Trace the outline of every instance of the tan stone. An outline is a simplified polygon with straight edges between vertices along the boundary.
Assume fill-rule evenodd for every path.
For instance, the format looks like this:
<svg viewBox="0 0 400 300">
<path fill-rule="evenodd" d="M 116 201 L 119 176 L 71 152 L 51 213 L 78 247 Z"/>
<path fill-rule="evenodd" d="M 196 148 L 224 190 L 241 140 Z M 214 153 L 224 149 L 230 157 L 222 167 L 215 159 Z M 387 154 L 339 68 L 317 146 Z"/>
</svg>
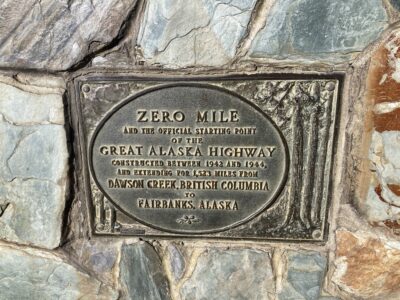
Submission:
<svg viewBox="0 0 400 300">
<path fill-rule="evenodd" d="M 339 289 L 344 291 L 352 296 L 367 298 L 382 299 L 395 299 L 394 296 L 400 297 L 400 242 L 377 238 L 369 234 L 360 232 L 354 233 L 341 229 L 336 232 L 337 245 L 334 265 L 335 269 L 331 280 L 337 285 Z"/>
</svg>

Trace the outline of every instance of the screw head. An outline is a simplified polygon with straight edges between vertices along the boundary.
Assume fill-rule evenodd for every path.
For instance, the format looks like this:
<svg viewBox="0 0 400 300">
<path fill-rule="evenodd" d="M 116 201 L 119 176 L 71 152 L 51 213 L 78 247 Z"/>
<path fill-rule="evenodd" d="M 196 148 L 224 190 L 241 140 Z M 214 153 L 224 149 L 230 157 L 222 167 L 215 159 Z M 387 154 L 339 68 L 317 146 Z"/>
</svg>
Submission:
<svg viewBox="0 0 400 300">
<path fill-rule="evenodd" d="M 321 231 L 317 229 L 318 230 L 314 230 L 312 233 L 312 237 L 315 239 L 320 239 L 322 237 L 322 233 Z"/>
<path fill-rule="evenodd" d="M 82 90 L 84 93 L 88 93 L 90 90 L 90 89 L 89 85 L 86 84 L 82 86 Z"/>
</svg>

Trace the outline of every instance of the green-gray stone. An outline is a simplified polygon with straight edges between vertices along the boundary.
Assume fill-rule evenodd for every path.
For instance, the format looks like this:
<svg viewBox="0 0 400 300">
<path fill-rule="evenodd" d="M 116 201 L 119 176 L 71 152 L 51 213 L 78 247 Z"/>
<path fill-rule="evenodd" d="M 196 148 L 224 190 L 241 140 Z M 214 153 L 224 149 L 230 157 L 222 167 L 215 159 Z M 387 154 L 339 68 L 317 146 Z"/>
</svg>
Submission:
<svg viewBox="0 0 400 300">
<path fill-rule="evenodd" d="M 0 6 L 0 66 L 8 68 L 34 68 L 50 70 L 65 70 L 78 63 L 87 55 L 107 45 L 118 35 L 121 28 L 135 5 L 136 0 L 111 0 L 103 1 L 81 0 L 55 1 L 51 0 L 2 0 Z"/>
<path fill-rule="evenodd" d="M 185 260 L 181 252 L 177 246 L 171 243 L 168 247 L 169 256 L 170 258 L 170 262 L 171 272 L 173 276 L 175 281 L 181 279 L 185 270 L 186 265 Z"/>
<path fill-rule="evenodd" d="M 68 166 L 68 153 L 65 128 L 64 130 L 63 84 L 60 79 L 44 76 L 40 78 L 27 77 L 29 84 L 19 80 L 4 76 L 0 76 L 0 134 L 1 138 L 0 149 L 0 207 L 5 208 L 0 210 L 0 239 L 52 249 L 58 247 L 60 243 L 64 208 L 68 184 L 67 176 Z"/>
<path fill-rule="evenodd" d="M 233 0 L 227 1 L 193 0 L 189 1 L 183 0 L 166 1 L 150 0 L 146 2 L 146 9 L 139 33 L 137 42 L 143 52 L 144 58 L 147 62 L 177 68 L 191 66 L 219 66 L 229 62 L 234 57 L 236 49 L 244 35 L 256 1 L 252 0 Z"/>
<path fill-rule="evenodd" d="M 391 3 L 393 7 L 397 9 L 398 10 L 400 10 L 400 0 L 390 0 Z"/>
<path fill-rule="evenodd" d="M 136 243 L 138 244 L 123 245 L 122 250 L 120 266 L 120 281 L 126 293 L 127 299 L 142 300 L 161 300 L 170 299 L 170 295 L 168 282 L 165 276 L 160 258 L 154 249 L 148 243 Z"/>
<path fill-rule="evenodd" d="M 317 252 L 309 251 L 289 251 L 285 254 L 287 262 L 287 268 L 286 275 L 283 281 L 281 290 L 277 295 L 279 300 L 317 300 L 320 298 L 322 282 L 324 278 L 327 261 L 326 257 Z"/>
<path fill-rule="evenodd" d="M 226 300 L 241 299 L 245 300 L 250 299 L 273 299 L 274 289 L 274 280 L 269 253 L 251 249 L 240 249 L 224 250 L 214 249 L 206 252 L 201 255 L 198 260 L 192 275 L 184 284 L 180 291 L 181 299 L 184 300 Z"/>
<path fill-rule="evenodd" d="M 103 300 L 112 300 L 118 298 L 118 293 L 96 279 L 81 271 L 66 262 L 64 258 L 51 253 L 30 248 L 25 248 L 22 250 L 0 244 L 0 300 L 51 300 L 55 299 L 64 300 L 92 299 Z"/>
<path fill-rule="evenodd" d="M 267 17 L 266 25 L 257 35 L 249 53 L 251 57 L 263 57 L 279 59 L 295 59 L 324 60 L 333 62 L 342 61 L 348 59 L 351 53 L 360 51 L 377 38 L 387 25 L 387 15 L 381 0 L 336 0 L 332 1 L 310 0 L 277 0 Z"/>
</svg>

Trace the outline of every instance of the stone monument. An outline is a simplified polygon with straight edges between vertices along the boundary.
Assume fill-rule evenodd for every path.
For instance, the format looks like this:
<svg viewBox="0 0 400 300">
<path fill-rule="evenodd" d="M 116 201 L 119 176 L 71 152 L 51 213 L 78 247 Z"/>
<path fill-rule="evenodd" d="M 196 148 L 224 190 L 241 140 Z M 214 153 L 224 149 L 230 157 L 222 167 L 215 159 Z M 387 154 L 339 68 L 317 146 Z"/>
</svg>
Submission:
<svg viewBox="0 0 400 300">
<path fill-rule="evenodd" d="M 0 7 L 0 299 L 143 299 L 147 300 L 238 299 L 399 299 L 400 213 L 400 51 L 400 3 L 396 0 L 244 0 L 240 1 L 126 0 L 15 1 L 3 0 Z"/>
</svg>

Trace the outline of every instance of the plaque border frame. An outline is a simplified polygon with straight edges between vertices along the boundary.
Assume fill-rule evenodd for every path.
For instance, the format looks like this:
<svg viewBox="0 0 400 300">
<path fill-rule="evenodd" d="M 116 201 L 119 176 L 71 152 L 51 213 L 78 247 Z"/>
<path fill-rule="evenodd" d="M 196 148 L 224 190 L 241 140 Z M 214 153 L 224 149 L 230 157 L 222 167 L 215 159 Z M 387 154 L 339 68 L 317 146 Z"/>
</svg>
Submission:
<svg viewBox="0 0 400 300">
<path fill-rule="evenodd" d="M 190 73 L 176 73 L 172 71 L 167 71 L 160 73 L 160 70 L 146 70 L 146 74 L 135 72 L 131 70 L 118 71 L 93 69 L 71 75 L 67 83 L 67 104 L 68 116 L 71 120 L 70 125 L 73 132 L 73 150 L 75 185 L 74 197 L 83 197 L 80 202 L 86 202 L 84 216 L 87 222 L 89 237 L 94 238 L 100 237 L 117 238 L 123 238 L 134 237 L 144 239 L 177 240 L 181 239 L 197 241 L 216 241 L 245 242 L 272 243 L 276 242 L 287 243 L 316 244 L 324 245 L 328 241 L 328 237 L 331 220 L 330 219 L 332 208 L 332 190 L 335 161 L 335 153 L 338 147 L 339 128 L 341 123 L 340 116 L 342 106 L 344 85 L 346 78 L 345 72 L 338 71 L 332 72 L 312 72 L 308 71 L 292 73 L 265 72 L 259 73 L 234 73 L 222 74 L 214 73 L 206 75 Z M 205 83 L 215 81 L 250 80 L 325 80 L 338 80 L 338 92 L 336 102 L 335 121 L 332 134 L 332 154 L 325 159 L 330 159 L 329 179 L 327 185 L 327 195 L 323 231 L 320 239 L 295 239 L 263 237 L 240 237 L 209 236 L 214 233 L 187 234 L 175 233 L 163 230 L 167 234 L 163 235 L 128 232 L 122 232 L 118 234 L 100 233 L 95 231 L 95 208 L 91 199 L 90 177 L 89 164 L 87 155 L 88 151 L 82 131 L 82 113 L 79 93 L 84 83 L 105 81 L 109 82 L 128 81 L 157 81 L 170 84 L 186 82 L 199 83 Z M 76 182 L 80 178 L 83 182 L 76 188 Z M 120 104 L 118 102 L 106 115 Z M 291 166 L 289 157 L 287 167 Z M 90 145 L 91 137 L 87 137 Z M 132 98 L 135 94 L 122 101 Z M 288 177 L 282 182 L 286 183 Z M 281 188 L 285 187 L 284 183 Z M 139 222 L 147 226 L 147 224 Z"/>
</svg>

